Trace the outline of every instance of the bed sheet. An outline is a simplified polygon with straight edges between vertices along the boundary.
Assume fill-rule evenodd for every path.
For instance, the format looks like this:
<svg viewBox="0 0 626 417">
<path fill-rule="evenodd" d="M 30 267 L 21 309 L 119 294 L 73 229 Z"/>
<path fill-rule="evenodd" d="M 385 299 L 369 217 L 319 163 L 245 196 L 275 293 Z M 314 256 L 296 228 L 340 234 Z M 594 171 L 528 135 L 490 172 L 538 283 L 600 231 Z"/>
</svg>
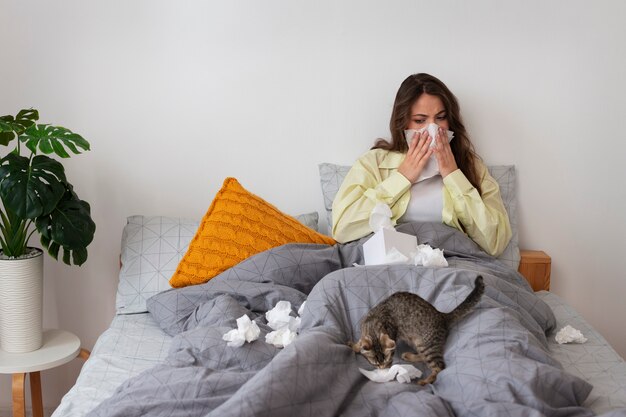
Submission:
<svg viewBox="0 0 626 417">
<path fill-rule="evenodd" d="M 51 416 L 55 417 L 82 417 L 101 402 L 112 395 L 114 391 L 122 382 L 163 361 L 167 354 L 172 338 L 162 331 L 149 313 L 127 315 L 116 315 L 108 329 L 100 335 L 93 349 L 89 360 L 85 362 L 76 383 L 64 397 L 60 405 Z"/>
<path fill-rule="evenodd" d="M 75 385 L 64 397 L 61 404 L 53 413 L 52 417 L 82 417 L 98 404 L 110 396 L 122 382 L 163 361 L 169 349 L 171 338 L 160 329 L 149 313 L 115 316 L 110 326 L 99 338 Z M 536 294 L 553 309 L 557 322 L 557 330 L 568 324 L 581 331 L 588 340 L 585 344 L 569 344 L 559 345 L 554 339 L 555 331 L 548 337 L 550 349 L 554 356 L 569 372 L 590 382 L 594 387 L 584 404 L 598 414 L 619 407 L 626 407 L 626 363 L 597 331 L 592 328 L 572 307 L 555 294 L 545 291 L 541 291 Z"/>
<path fill-rule="evenodd" d="M 593 389 L 583 405 L 591 409 L 598 414 L 620 407 L 626 407 L 626 363 L 608 343 L 576 310 L 555 294 L 545 291 L 535 293 L 551 307 L 558 322 L 555 331 L 548 335 L 549 346 L 554 358 L 558 360 L 568 372 L 585 380 L 593 385 Z M 570 325 L 581 332 L 588 340 L 583 344 L 565 344 L 559 345 L 554 339 L 555 333 L 566 325 Z"/>
</svg>

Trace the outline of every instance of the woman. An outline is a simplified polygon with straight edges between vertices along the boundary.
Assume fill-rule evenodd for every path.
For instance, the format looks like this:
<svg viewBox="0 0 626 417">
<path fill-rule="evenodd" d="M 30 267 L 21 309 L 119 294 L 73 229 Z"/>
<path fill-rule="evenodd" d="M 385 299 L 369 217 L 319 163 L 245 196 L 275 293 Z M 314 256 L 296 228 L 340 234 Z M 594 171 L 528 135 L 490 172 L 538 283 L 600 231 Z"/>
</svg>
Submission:
<svg viewBox="0 0 626 417">
<path fill-rule="evenodd" d="M 387 204 L 392 210 L 392 223 L 411 221 L 441 221 L 464 232 L 489 254 L 497 256 L 503 252 L 511 237 L 511 227 L 499 192 L 499 188 L 474 150 L 461 119 L 459 106 L 456 98 L 440 80 L 428 74 L 421 73 L 409 76 L 401 85 L 397 93 L 390 121 L 391 143 L 381 139 L 353 165 L 337 193 L 333 205 L 333 237 L 340 242 L 348 242 L 370 234 L 369 217 L 374 206 L 380 202 Z M 436 123 L 434 140 L 425 128 Z M 453 139 L 448 140 L 447 131 L 453 132 Z"/>
</svg>

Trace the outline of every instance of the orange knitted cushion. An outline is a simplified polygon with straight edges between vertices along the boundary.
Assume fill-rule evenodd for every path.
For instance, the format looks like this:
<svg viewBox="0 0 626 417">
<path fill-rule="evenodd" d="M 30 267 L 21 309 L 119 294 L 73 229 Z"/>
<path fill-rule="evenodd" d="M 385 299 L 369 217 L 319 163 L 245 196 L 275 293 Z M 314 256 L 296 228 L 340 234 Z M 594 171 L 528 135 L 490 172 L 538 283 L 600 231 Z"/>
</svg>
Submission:
<svg viewBox="0 0 626 417">
<path fill-rule="evenodd" d="M 220 273 L 247 258 L 262 251 L 288 243 L 301 243 L 336 244 L 335 240 L 303 225 L 294 218 L 283 213 L 266 201 L 244 189 L 235 178 L 226 178 L 221 189 L 217 194 L 202 220 L 198 229 L 186 252 L 169 282 L 172 287 L 182 287 L 206 282 Z"/>
</svg>

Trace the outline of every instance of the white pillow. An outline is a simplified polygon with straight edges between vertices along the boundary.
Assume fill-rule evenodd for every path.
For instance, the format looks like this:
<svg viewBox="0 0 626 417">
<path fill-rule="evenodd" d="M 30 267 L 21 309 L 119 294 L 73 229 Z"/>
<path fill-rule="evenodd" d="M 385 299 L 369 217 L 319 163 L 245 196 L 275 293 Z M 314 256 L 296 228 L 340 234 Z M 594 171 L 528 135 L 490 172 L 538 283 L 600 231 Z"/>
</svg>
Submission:
<svg viewBox="0 0 626 417">
<path fill-rule="evenodd" d="M 501 165 L 497 166 L 487 166 L 491 175 L 498 183 L 503 202 L 508 214 L 512 230 L 512 238 L 502 254 L 497 258 L 516 270 L 519 268 L 520 255 L 518 241 L 517 208 L 516 199 L 516 173 L 514 165 Z M 344 179 L 351 167 L 329 163 L 322 163 L 318 165 L 321 185 L 329 228 L 332 223 L 332 204 L 336 194 Z"/>
<path fill-rule="evenodd" d="M 127 223 L 123 230 L 121 250 L 121 266 L 116 298 L 116 308 L 117 314 L 128 314 L 146 312 L 146 300 L 157 293 L 170 289 L 169 280 L 174 273 L 182 256 L 186 253 L 188 245 L 199 227 L 199 221 L 171 217 L 135 215 L 127 218 Z M 319 218 L 317 212 L 313 212 L 295 216 L 300 222 L 317 231 Z"/>
</svg>

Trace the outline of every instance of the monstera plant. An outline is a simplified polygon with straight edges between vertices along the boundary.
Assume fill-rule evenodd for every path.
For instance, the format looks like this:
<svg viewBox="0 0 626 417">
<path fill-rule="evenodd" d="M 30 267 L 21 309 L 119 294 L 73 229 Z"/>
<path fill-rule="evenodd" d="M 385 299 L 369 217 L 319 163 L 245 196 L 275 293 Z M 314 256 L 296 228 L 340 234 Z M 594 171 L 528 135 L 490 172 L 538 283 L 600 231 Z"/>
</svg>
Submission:
<svg viewBox="0 0 626 417">
<path fill-rule="evenodd" d="M 6 146 L 7 151 L 0 161 L 0 197 L 2 204 L 0 208 L 0 245 L 5 258 L 18 258 L 28 253 L 28 241 L 35 230 L 39 233 L 42 246 L 54 259 L 58 259 L 61 249 L 63 262 L 69 265 L 82 265 L 88 258 L 87 246 L 92 242 L 96 226 L 91 217 L 89 204 L 79 198 L 66 177 L 64 167 L 59 161 L 48 156 L 54 154 L 61 158 L 70 158 L 70 153 L 79 154 L 90 149 L 89 143 L 81 136 L 63 127 L 37 123 L 39 116 L 38 111 L 34 109 L 20 110 L 16 116 L 9 115 L 0 117 L 0 145 Z"/>
</svg>

